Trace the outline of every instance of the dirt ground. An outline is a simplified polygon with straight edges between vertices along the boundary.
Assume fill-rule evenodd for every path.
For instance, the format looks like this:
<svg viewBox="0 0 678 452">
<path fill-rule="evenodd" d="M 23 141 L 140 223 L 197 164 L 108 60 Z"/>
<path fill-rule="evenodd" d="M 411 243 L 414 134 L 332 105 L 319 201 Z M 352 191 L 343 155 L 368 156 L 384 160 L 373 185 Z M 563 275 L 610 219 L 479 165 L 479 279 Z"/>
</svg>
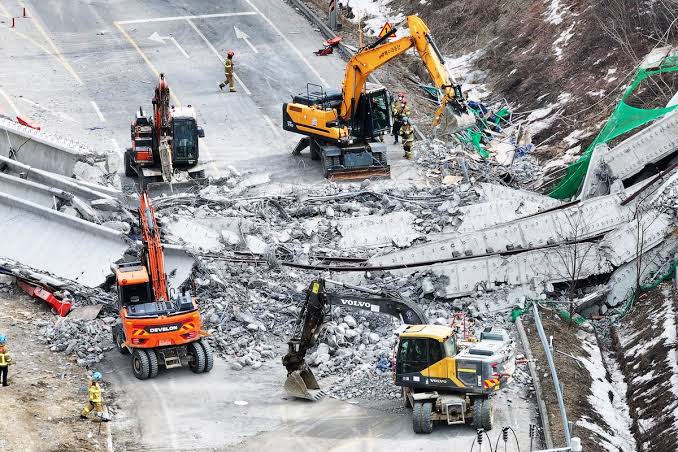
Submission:
<svg viewBox="0 0 678 452">
<path fill-rule="evenodd" d="M 86 371 L 75 364 L 74 360 L 61 353 L 52 352 L 37 340 L 37 327 L 31 321 L 46 318 L 54 319 L 54 315 L 42 304 L 18 292 L 13 287 L 8 294 L 6 286 L 0 285 L 0 334 L 6 335 L 9 352 L 15 363 L 9 370 L 9 386 L 0 388 L 0 405 L 2 409 L 0 420 L 0 451 L 91 451 L 106 450 L 109 433 L 108 425 L 93 421 L 79 420 L 79 414 L 87 398 L 86 392 L 87 378 Z M 106 388 L 104 384 L 104 396 L 106 399 Z"/>
</svg>

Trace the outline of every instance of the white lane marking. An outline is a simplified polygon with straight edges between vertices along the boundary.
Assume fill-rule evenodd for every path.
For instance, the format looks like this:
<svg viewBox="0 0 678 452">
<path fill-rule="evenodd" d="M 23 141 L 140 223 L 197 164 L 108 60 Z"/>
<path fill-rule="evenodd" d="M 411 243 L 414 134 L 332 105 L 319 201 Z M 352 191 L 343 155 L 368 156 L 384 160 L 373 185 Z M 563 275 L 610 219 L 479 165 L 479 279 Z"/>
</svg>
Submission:
<svg viewBox="0 0 678 452">
<path fill-rule="evenodd" d="M 90 102 L 97 114 L 99 118 L 102 122 L 106 122 L 106 121 L 103 115 L 95 101 L 90 101 Z"/>
<path fill-rule="evenodd" d="M 163 17 L 158 18 L 138 19 L 122 21 L 116 21 L 117 23 L 122 24 L 129 24 L 146 23 L 155 22 L 174 21 L 183 20 L 198 19 L 213 18 L 226 17 L 241 16 L 256 15 L 258 12 L 251 11 L 249 12 L 223 13 L 200 15 L 181 16 Z"/>
<path fill-rule="evenodd" d="M 24 102 L 28 104 L 33 106 L 38 109 L 44 111 L 60 118 L 68 120 L 72 122 L 76 122 L 74 118 L 69 115 L 62 112 L 56 112 L 25 97 L 19 98 Z"/>
<path fill-rule="evenodd" d="M 156 32 L 155 32 L 147 39 L 157 42 L 165 44 L 165 40 L 169 40 L 173 42 L 174 44 L 178 49 L 187 59 L 190 58 L 186 51 L 182 48 L 175 38 L 170 36 L 161 36 Z"/>
<path fill-rule="evenodd" d="M 111 143 L 112 141 L 114 151 L 119 155 L 124 158 L 124 153 L 121 148 L 117 142 L 114 138 L 110 138 Z"/>
<path fill-rule="evenodd" d="M 16 116 L 20 116 L 21 114 L 20 112 L 14 103 L 1 88 L 0 91 L 0 95 L 4 98 L 8 105 L 12 108 L 16 115 Z"/>
<path fill-rule="evenodd" d="M 250 41 L 250 36 L 241 30 L 236 26 L 234 24 L 234 29 L 236 36 L 237 39 L 241 39 L 244 40 L 255 53 L 258 53 L 258 51 L 255 47 Z"/>
<path fill-rule="evenodd" d="M 281 136 L 279 131 L 278 129 L 271 118 L 268 115 L 264 114 L 263 116 L 269 125 L 276 136 L 279 137 Z"/>
<path fill-rule="evenodd" d="M 190 19 L 186 19 L 189 24 L 196 32 L 202 39 L 217 57 L 223 65 L 224 60 L 223 58 L 201 31 L 200 31 Z M 247 95 L 251 95 L 251 91 L 247 87 L 237 75 L 238 74 L 234 74 L 234 77 L 241 86 Z"/>
<path fill-rule="evenodd" d="M 326 87 L 331 87 L 316 70 L 304 56 L 300 50 L 288 39 L 286 35 L 282 33 L 278 27 L 266 16 L 253 4 L 251 0 L 246 0 L 246 1 L 254 11 L 260 15 L 276 32 L 294 51 L 304 62 L 313 73 Z"/>
</svg>

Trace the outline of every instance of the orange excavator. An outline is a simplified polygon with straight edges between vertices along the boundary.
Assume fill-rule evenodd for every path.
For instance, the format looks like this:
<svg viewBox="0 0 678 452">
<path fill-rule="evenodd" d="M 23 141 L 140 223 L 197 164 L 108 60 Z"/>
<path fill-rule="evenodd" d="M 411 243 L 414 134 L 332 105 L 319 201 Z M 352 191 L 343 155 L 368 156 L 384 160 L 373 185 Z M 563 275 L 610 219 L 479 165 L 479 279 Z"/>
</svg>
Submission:
<svg viewBox="0 0 678 452">
<path fill-rule="evenodd" d="M 143 191 L 140 201 L 139 213 L 143 250 L 142 261 L 117 264 L 115 271 L 119 308 L 119 319 L 113 330 L 113 339 L 122 354 L 132 354 L 133 374 L 140 380 L 156 377 L 161 366 L 167 369 L 186 366 L 196 373 L 209 372 L 213 366 L 213 353 L 204 337 L 208 334 L 201 329 L 201 319 L 196 300 L 184 290 L 177 294 L 169 290 L 164 265 L 164 257 L 159 230 L 151 200 L 147 193 Z"/>
</svg>

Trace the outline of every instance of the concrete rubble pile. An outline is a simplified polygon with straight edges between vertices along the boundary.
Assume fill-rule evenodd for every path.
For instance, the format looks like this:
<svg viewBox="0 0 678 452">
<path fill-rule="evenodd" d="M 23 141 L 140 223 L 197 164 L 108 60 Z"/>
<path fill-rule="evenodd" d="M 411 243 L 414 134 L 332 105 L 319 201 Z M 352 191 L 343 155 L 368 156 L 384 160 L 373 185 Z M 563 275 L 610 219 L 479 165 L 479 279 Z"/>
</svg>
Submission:
<svg viewBox="0 0 678 452">
<path fill-rule="evenodd" d="M 103 360 L 105 352 L 114 348 L 111 333 L 111 326 L 115 321 L 115 317 L 107 317 L 93 320 L 71 319 L 67 317 L 60 319 L 54 323 L 48 320 L 35 320 L 33 323 L 40 328 L 38 333 L 40 341 L 48 346 L 51 351 L 63 352 L 67 355 L 72 355 L 77 359 L 77 364 L 86 368 Z"/>
<path fill-rule="evenodd" d="M 416 163 L 422 167 L 427 177 L 446 185 L 451 185 L 463 182 L 479 182 L 502 183 L 510 182 L 513 187 L 528 187 L 535 189 L 547 183 L 543 167 L 533 155 L 529 154 L 518 155 L 511 159 L 510 164 L 501 164 L 495 159 L 484 159 L 477 152 L 468 150 L 456 142 L 446 142 L 438 139 L 418 141 L 414 146 Z"/>
</svg>

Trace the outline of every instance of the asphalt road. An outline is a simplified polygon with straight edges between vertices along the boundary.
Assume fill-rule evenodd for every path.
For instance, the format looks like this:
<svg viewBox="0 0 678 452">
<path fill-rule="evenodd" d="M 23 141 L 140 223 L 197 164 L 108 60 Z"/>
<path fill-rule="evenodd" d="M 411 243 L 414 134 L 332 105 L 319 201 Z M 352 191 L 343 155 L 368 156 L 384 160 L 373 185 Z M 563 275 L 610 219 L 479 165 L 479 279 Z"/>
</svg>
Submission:
<svg viewBox="0 0 678 452">
<path fill-rule="evenodd" d="M 319 167 L 306 156 L 295 160 L 288 153 L 299 137 L 280 130 L 281 104 L 291 94 L 305 89 L 307 82 L 339 87 L 345 63 L 336 55 L 316 58 L 311 52 L 321 46 L 323 38 L 287 4 L 279 0 L 36 0 L 24 3 L 19 0 L 0 0 L 0 56 L 8 63 L 0 74 L 0 114 L 23 114 L 42 123 L 45 129 L 67 134 L 100 149 L 111 149 L 121 154 L 129 139 L 129 122 L 139 104 L 148 110 L 158 72 L 165 73 L 178 103 L 194 105 L 206 133 L 203 151 L 210 164 L 210 175 L 217 175 L 230 165 L 244 171 L 268 172 L 278 184 L 323 183 Z M 119 412 L 112 426 L 116 450 L 258 450 L 265 447 L 274 450 L 469 450 L 475 433 L 467 427 L 438 427 L 431 436 L 414 436 L 409 413 L 399 415 L 330 399 L 314 404 L 284 399 L 281 387 L 285 370 L 277 363 L 268 363 L 257 371 L 233 372 L 220 360 L 211 374 L 197 376 L 185 370 L 163 373 L 153 381 L 139 382 L 132 376 L 128 359 L 113 352 L 105 370 L 110 377 L 118 397 Z M 513 426 L 525 444 L 529 422 L 533 422 L 533 407 L 519 387 L 498 403 L 497 424 Z M 237 93 L 220 92 L 217 85 L 224 75 L 220 58 L 230 48 L 236 52 Z M 391 155 L 395 182 L 413 177 L 412 165 L 402 160 L 395 146 Z M 16 29 L 7 28 L 8 16 L 20 15 L 25 4 L 31 17 L 18 19 Z"/>
</svg>

